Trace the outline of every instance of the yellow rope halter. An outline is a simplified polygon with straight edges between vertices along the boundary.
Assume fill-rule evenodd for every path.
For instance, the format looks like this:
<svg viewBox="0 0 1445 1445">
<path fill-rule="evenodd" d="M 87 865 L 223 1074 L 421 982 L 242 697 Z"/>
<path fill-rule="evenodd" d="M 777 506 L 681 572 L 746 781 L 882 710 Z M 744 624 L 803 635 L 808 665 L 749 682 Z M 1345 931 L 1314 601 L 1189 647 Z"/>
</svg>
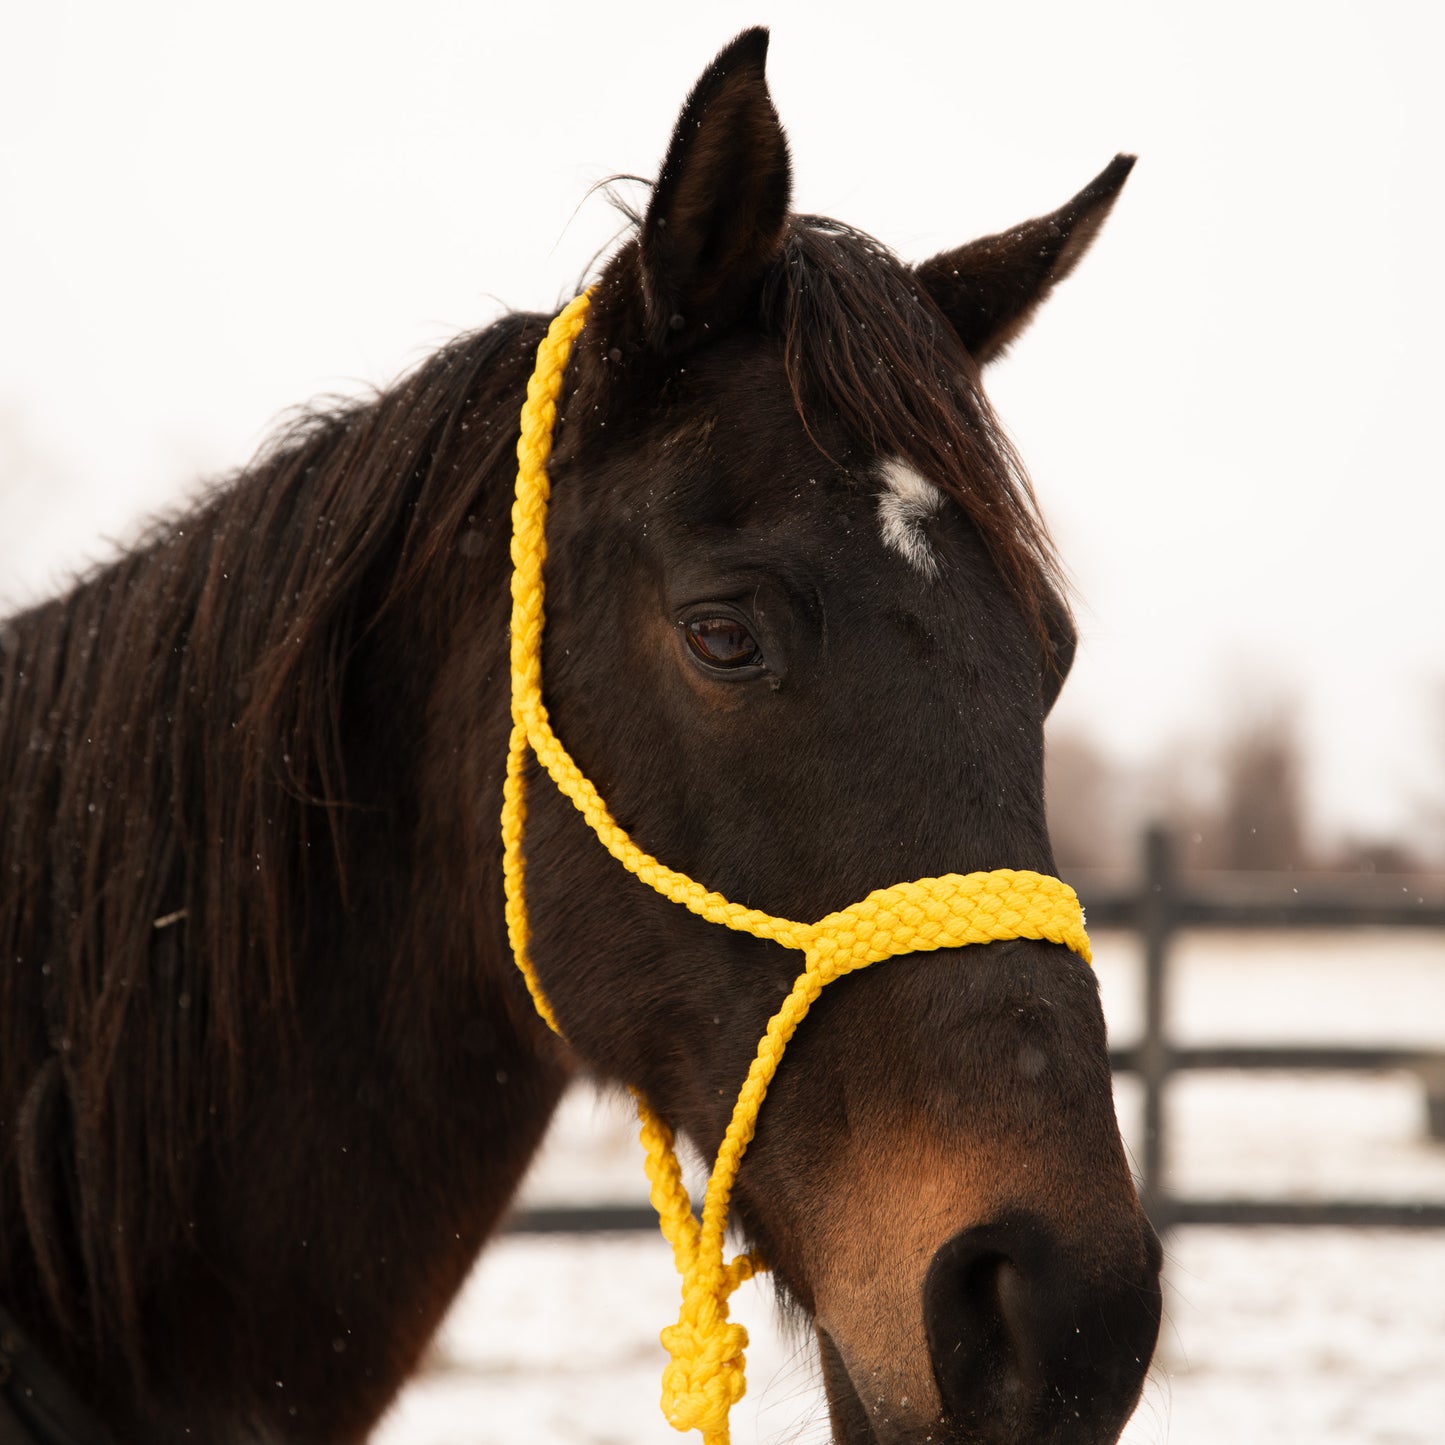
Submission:
<svg viewBox="0 0 1445 1445">
<path fill-rule="evenodd" d="M 556 316 L 539 350 L 522 411 L 516 496 L 513 508 L 511 662 L 513 719 L 502 813 L 507 926 L 514 954 L 540 1016 L 561 1034 L 529 957 L 522 843 L 526 810 L 523 767 L 528 746 L 613 856 L 650 887 L 713 923 L 768 939 L 804 953 L 804 968 L 765 1032 L 741 1090 L 709 1180 L 699 1222 L 684 1187 L 671 1130 L 636 1093 L 652 1201 L 683 1281 L 680 1319 L 660 1336 L 671 1358 L 663 1373 L 662 1410 L 675 1429 L 701 1429 L 706 1445 L 729 1445 L 728 1410 L 744 1393 L 745 1328 L 728 1320 L 728 1299 L 736 1286 L 764 1266 L 749 1254 L 725 1263 L 723 1252 L 730 1195 L 759 1111 L 788 1041 L 826 984 L 855 969 L 904 953 L 1018 938 L 1046 940 L 1066 946 L 1088 961 L 1091 956 L 1080 906 L 1073 889 L 1056 878 L 1025 871 L 976 872 L 896 884 L 809 925 L 737 905 L 648 855 L 616 824 L 600 796 L 553 733 L 541 695 L 545 528 L 550 483 L 546 467 L 567 358 L 584 322 L 589 299 L 584 293 Z"/>
</svg>

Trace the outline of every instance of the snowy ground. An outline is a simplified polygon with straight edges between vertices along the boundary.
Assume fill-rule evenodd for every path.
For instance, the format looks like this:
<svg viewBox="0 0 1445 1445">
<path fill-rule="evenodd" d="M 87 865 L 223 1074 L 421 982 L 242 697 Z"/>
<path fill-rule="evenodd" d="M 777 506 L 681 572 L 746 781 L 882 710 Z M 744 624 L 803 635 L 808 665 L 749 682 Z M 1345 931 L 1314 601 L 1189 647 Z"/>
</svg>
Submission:
<svg viewBox="0 0 1445 1445">
<path fill-rule="evenodd" d="M 1445 1442 L 1445 1232 L 1181 1229 L 1168 1240 L 1166 1321 L 1156 1366 L 1125 1440 L 1127 1445 L 1435 1445 Z M 681 1441 L 656 1410 L 661 1357 L 656 1332 L 675 1315 L 676 1285 L 661 1237 L 505 1238 L 487 1253 L 442 1334 L 427 1372 L 405 1393 L 375 1439 L 379 1445 L 668 1445 Z M 1445 1199 L 1445 1145 L 1427 1140 L 1421 1087 L 1411 1076 L 1197 1076 L 1171 1086 L 1172 1183 L 1191 1193 Z M 1397 1042 L 1445 1049 L 1445 941 L 1437 935 L 1365 932 L 1288 938 L 1270 935 L 1185 939 L 1175 955 L 1171 1031 L 1180 1042 Z M 736 1445 L 824 1445 L 828 1432 L 809 1342 L 779 1329 L 766 1286 L 740 1290 L 736 1312 L 750 1328 L 749 1393 L 732 1421 Z M 625 1112 L 581 1092 L 569 1101 L 527 1187 L 532 1201 L 637 1199 L 642 1175 Z M 1126 1044 L 1138 1029 L 1138 965 L 1129 937 L 1104 935 L 1095 942 L 1113 1036 Z M 1123 1079 L 1117 1096 L 1126 1138 L 1136 1134 L 1137 1096 Z"/>
</svg>

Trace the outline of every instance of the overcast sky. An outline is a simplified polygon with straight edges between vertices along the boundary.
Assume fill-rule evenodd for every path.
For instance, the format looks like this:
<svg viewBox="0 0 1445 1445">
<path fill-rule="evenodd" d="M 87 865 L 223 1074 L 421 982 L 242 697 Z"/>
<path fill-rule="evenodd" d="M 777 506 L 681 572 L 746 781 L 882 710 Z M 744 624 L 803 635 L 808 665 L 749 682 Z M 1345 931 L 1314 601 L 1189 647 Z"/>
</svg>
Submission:
<svg viewBox="0 0 1445 1445">
<path fill-rule="evenodd" d="M 1445 796 L 1445 626 L 1442 621 L 1442 204 L 1442 8 L 1432 4 L 731 4 L 334 4 L 52 3 L 8 14 L 0 85 L 0 596 L 33 599 L 210 475 L 242 465 L 284 410 L 318 394 L 386 383 L 455 332 L 491 321 L 505 305 L 547 309 L 566 297 L 618 218 L 588 187 L 616 171 L 654 174 L 682 96 L 715 50 L 746 23 L 773 25 L 770 79 L 795 155 L 796 205 L 863 226 L 911 260 L 1059 205 L 1120 149 L 1142 158 L 1097 248 L 991 378 L 994 399 L 1030 468 L 1078 590 L 1084 647 L 1060 708 L 1064 724 L 1088 729 L 1125 759 L 1220 730 L 1240 704 L 1293 699 L 1303 711 L 1318 821 L 1332 833 L 1419 828 L 1419 795 Z"/>
</svg>

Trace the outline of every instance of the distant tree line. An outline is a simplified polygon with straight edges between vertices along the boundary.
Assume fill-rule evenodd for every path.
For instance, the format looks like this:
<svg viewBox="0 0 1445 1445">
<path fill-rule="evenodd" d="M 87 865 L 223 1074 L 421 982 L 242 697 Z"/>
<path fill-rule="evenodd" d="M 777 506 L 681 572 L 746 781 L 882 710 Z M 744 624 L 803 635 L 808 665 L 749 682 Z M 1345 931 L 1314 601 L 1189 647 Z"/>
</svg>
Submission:
<svg viewBox="0 0 1445 1445">
<path fill-rule="evenodd" d="M 1305 805 L 1305 770 L 1295 714 L 1283 706 L 1257 711 L 1213 746 L 1180 748 L 1132 769 L 1120 764 L 1086 736 L 1068 732 L 1048 739 L 1048 815 L 1059 869 L 1125 870 L 1134 865 L 1140 831 L 1150 822 L 1161 821 L 1173 832 L 1180 866 L 1188 870 L 1347 871 L 1406 873 L 1425 870 L 1438 840 L 1445 837 L 1445 794 L 1422 805 L 1427 811 L 1418 840 L 1372 839 L 1322 845 L 1308 824 Z"/>
</svg>

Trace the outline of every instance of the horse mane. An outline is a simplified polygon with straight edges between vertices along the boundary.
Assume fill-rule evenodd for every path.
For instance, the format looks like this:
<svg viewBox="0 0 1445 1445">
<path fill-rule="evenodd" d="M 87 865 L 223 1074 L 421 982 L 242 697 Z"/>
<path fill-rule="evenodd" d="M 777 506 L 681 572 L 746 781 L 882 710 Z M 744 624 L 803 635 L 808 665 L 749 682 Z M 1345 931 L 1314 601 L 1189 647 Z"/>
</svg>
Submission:
<svg viewBox="0 0 1445 1445">
<path fill-rule="evenodd" d="M 955 500 L 969 518 L 1042 641 L 1047 639 L 1046 614 L 1060 608 L 1064 589 L 1060 567 L 1027 474 L 980 386 L 978 367 L 913 272 L 873 237 L 825 217 L 795 216 L 788 230 L 782 255 L 770 270 L 763 298 L 763 325 L 783 338 L 789 378 L 797 408 L 805 423 L 815 405 L 838 418 L 868 456 L 898 456 Z"/>
<path fill-rule="evenodd" d="M 440 630 L 419 580 L 440 549 L 454 544 L 483 498 L 508 480 L 521 392 L 545 318 L 515 313 L 442 349 L 386 394 L 304 417 L 188 514 L 157 524 L 131 553 L 80 581 L 69 594 L 0 624 L 0 961 L 0 1098 L 17 1111 L 0 1132 L 7 1153 L 0 1197 L 0 1240 L 29 1239 L 37 1256 L 20 1281 L 73 1336 L 134 1342 L 140 1287 L 165 1276 L 156 1266 L 189 1207 L 202 1137 L 224 1125 L 244 1078 L 266 1070 L 294 1032 L 298 969 L 324 895 L 347 889 L 347 815 L 365 802 L 350 791 L 341 728 L 351 658 L 382 616 L 405 597 L 416 601 L 423 629 Z"/>
</svg>

